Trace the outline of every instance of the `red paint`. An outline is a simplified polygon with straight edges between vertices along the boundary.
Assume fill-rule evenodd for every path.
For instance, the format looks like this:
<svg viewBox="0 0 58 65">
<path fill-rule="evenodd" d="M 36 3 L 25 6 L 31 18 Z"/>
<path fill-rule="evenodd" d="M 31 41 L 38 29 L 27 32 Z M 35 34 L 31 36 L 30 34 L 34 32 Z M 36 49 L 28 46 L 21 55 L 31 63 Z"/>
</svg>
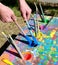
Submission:
<svg viewBox="0 0 58 65">
<path fill-rule="evenodd" d="M 25 61 L 26 60 L 30 60 L 32 56 L 32 54 L 28 52 L 29 53 L 25 53 L 24 56 Z"/>
</svg>

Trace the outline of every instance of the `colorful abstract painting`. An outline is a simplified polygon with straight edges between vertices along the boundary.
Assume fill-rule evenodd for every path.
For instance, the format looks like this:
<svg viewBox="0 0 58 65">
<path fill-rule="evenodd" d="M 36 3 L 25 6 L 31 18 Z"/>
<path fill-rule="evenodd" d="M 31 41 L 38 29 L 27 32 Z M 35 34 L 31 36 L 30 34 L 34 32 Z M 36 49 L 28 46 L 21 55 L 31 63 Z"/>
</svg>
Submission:
<svg viewBox="0 0 58 65">
<path fill-rule="evenodd" d="M 26 62 L 22 62 L 20 59 L 20 56 L 19 55 L 15 49 L 12 45 L 9 45 L 9 46 L 4 52 L 1 56 L 0 59 L 0 64 L 3 65 L 58 65 L 58 17 L 54 17 L 51 19 L 52 20 L 47 23 L 41 22 L 40 23 L 41 20 L 39 15 L 37 15 L 38 21 L 39 28 L 38 29 L 37 37 L 36 37 L 38 41 L 38 45 L 36 46 L 29 46 L 28 41 L 25 39 L 24 34 L 23 36 L 20 32 L 15 39 L 15 41 L 21 52 L 24 57 L 25 61 Z M 32 31 L 34 34 L 35 36 L 34 27 L 34 19 L 33 20 L 32 17 L 29 21 L 29 23 L 31 27 Z M 25 27 L 23 27 L 24 32 L 31 38 L 30 32 L 29 31 L 26 25 Z M 52 17 L 48 16 L 45 16 L 45 18 L 50 20 L 50 18 Z M 34 17 L 35 18 L 36 15 L 34 15 Z"/>
</svg>

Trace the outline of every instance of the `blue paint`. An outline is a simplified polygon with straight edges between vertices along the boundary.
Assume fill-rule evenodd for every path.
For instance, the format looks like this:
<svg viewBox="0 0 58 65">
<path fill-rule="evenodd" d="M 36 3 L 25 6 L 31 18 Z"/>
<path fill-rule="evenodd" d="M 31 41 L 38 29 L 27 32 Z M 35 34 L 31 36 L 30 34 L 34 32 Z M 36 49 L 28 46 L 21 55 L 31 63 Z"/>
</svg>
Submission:
<svg viewBox="0 0 58 65">
<path fill-rule="evenodd" d="M 53 40 L 50 38 L 46 38 L 44 39 L 46 44 L 53 44 Z"/>
<path fill-rule="evenodd" d="M 26 35 L 25 37 L 27 40 L 29 44 L 30 47 L 32 43 L 32 40 Z"/>
<path fill-rule="evenodd" d="M 33 31 L 32 33 L 31 28 L 27 20 L 26 22 L 27 26 L 32 37 L 33 41 L 33 42 L 28 45 L 33 46 L 37 46 L 38 45 L 38 41 L 33 35 Z M 30 38 L 25 38 L 28 39 Z M 28 41 L 30 42 L 29 39 Z M 32 43 L 33 43 L 33 44 L 32 45 Z"/>
</svg>

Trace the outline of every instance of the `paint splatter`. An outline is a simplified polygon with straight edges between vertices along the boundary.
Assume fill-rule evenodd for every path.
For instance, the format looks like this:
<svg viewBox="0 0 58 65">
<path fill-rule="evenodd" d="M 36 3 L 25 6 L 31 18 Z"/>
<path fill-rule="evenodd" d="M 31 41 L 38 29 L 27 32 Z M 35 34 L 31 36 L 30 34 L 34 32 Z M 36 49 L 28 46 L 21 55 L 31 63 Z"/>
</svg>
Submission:
<svg viewBox="0 0 58 65">
<path fill-rule="evenodd" d="M 24 59 L 26 60 L 30 60 L 32 57 L 32 53 L 30 52 L 23 52 Z"/>
<path fill-rule="evenodd" d="M 58 18 L 56 21 L 56 18 L 53 18 L 51 22 L 50 20 L 50 22 L 44 30 L 43 30 L 43 27 L 41 27 L 42 29 L 40 30 L 39 30 L 37 38 L 39 42 L 39 45 L 35 47 L 32 47 L 31 49 L 30 45 L 29 47 L 27 41 L 22 38 L 23 37 L 18 35 L 17 39 L 19 40 L 17 41 L 16 42 L 16 43 L 19 48 L 23 54 L 26 61 L 30 62 L 31 63 L 37 65 L 35 64 L 40 65 L 58 65 L 57 61 L 58 63 L 58 35 L 57 37 L 58 33 L 57 34 L 58 30 L 58 26 L 57 28 L 58 24 L 57 21 L 58 23 Z M 10 53 L 6 53 L 6 55 L 4 52 L 2 56 L 3 56 L 3 57 L 0 58 L 4 58 L 8 59 L 13 63 L 15 64 L 13 65 L 16 65 L 17 62 L 17 65 L 19 65 L 21 63 L 22 65 L 22 60 L 19 60 L 19 56 L 17 61 L 16 58 L 18 57 L 12 54 L 12 56 Z M 33 32 L 34 32 L 34 24 L 33 21 L 35 20 L 30 20 L 29 22 Z M 26 27 L 23 28 L 25 32 L 26 33 L 29 35 L 28 31 Z M 15 50 L 14 51 L 12 46 L 8 46 L 10 47 L 7 49 L 12 50 L 16 53 L 17 53 Z M 6 64 L 1 61 L 1 65 L 6 65 Z M 30 50 L 32 52 L 27 52 L 26 50 Z M 40 21 L 39 23 L 42 25 L 43 25 Z M 40 17 L 38 16 L 39 21 L 40 19 Z M 49 18 L 48 16 L 47 18 Z M 33 25 L 31 25 L 32 23 Z M 4 57 L 3 55 L 5 55 Z"/>
</svg>

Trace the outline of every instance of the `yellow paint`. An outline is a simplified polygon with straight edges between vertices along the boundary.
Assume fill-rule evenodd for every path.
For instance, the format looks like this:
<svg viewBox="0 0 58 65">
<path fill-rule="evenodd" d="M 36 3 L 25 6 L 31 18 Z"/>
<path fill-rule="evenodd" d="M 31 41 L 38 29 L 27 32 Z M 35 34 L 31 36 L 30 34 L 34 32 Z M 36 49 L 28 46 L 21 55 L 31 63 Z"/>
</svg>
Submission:
<svg viewBox="0 0 58 65">
<path fill-rule="evenodd" d="M 43 39 L 42 36 L 39 40 L 40 41 L 44 40 Z"/>
<path fill-rule="evenodd" d="M 37 38 L 39 41 L 42 41 L 43 39 L 42 31 L 41 33 L 39 30 Z"/>
<path fill-rule="evenodd" d="M 46 38 L 51 38 L 49 37 L 53 38 L 54 34 L 55 36 L 56 30 L 52 30 L 52 31 L 49 36 L 45 34 L 44 34 L 39 30 L 37 34 L 37 37 L 36 37 L 39 41 L 43 42 L 45 41 L 43 41 L 45 37 Z M 35 32 L 34 35 L 35 37 Z M 54 43 L 56 43 L 55 41 Z"/>
<path fill-rule="evenodd" d="M 51 50 L 53 51 L 57 51 L 55 50 L 57 49 L 52 47 Z"/>
<path fill-rule="evenodd" d="M 14 64 L 7 59 L 6 59 L 1 60 L 5 63 L 9 65 L 13 65 Z"/>
<path fill-rule="evenodd" d="M 46 36 L 48 35 L 44 34 L 39 30 L 37 37 L 36 37 L 39 41 L 44 42 L 43 39 L 44 38 L 49 38 L 51 36 Z"/>
<path fill-rule="evenodd" d="M 56 30 L 52 30 L 51 34 L 50 32 L 50 37 L 53 38 L 54 34 L 55 36 Z"/>
<path fill-rule="evenodd" d="M 46 38 L 51 37 L 47 35 L 42 33 L 42 32 L 37 33 L 44 38 Z"/>
</svg>

